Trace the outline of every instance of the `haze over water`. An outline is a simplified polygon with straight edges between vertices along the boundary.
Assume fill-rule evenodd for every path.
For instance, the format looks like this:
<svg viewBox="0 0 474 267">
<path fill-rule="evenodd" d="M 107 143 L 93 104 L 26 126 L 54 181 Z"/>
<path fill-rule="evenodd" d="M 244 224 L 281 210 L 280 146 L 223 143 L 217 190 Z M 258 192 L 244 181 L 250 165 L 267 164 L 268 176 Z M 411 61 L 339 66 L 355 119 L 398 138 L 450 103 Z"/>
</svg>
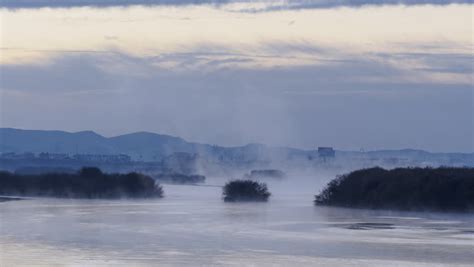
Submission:
<svg viewBox="0 0 474 267">
<path fill-rule="evenodd" d="M 312 202 L 314 193 L 318 192 L 317 183 L 313 186 L 294 186 L 303 178 L 295 177 L 291 181 L 270 183 L 269 187 L 273 194 L 269 203 L 224 203 L 221 198 L 221 187 L 164 185 L 165 198 L 153 200 L 77 200 L 40 198 L 0 203 L 0 243 L 0 262 L 2 266 L 23 265 L 75 265 L 80 266 L 101 265 L 218 266 L 222 265 L 285 266 L 326 266 L 331 265 L 364 266 L 469 266 L 474 260 L 474 214 L 454 214 L 357 210 L 314 206 Z M 224 180 L 215 178 L 208 182 L 213 185 L 222 184 Z"/>
</svg>

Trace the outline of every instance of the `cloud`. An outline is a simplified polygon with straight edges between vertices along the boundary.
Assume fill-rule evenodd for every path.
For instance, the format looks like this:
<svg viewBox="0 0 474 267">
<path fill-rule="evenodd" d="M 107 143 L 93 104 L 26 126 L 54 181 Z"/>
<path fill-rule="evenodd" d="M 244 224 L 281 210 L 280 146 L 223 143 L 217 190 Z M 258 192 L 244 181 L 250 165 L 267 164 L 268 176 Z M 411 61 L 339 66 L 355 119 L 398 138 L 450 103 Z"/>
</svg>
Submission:
<svg viewBox="0 0 474 267">
<path fill-rule="evenodd" d="M 183 61 L 187 54 L 192 53 L 196 64 L 197 55 L 203 64 L 207 64 L 209 53 L 218 64 L 246 66 L 257 65 L 261 67 L 290 66 L 325 64 L 329 61 L 343 60 L 344 54 L 372 55 L 377 54 L 427 53 L 466 54 L 471 52 L 471 6 L 464 5 L 443 7 L 423 6 L 411 7 L 389 6 L 355 9 L 328 9 L 242 14 L 204 6 L 171 8 L 165 7 L 139 7 L 98 9 L 94 8 L 52 9 L 0 10 L 3 25 L 15 25 L 2 28 L 2 40 L 0 64 L 45 64 L 51 59 L 66 54 L 84 54 L 122 53 L 144 58 L 177 57 L 181 55 L 182 59 L 170 59 L 168 63 L 171 68 L 175 61 Z M 181 17 L 190 18 L 184 21 Z"/>
<path fill-rule="evenodd" d="M 188 68 L 184 71 L 175 71 L 155 64 L 155 58 L 145 59 L 120 54 L 108 55 L 88 54 L 62 57 L 46 65 L 22 65 L 2 66 L 2 101 L 3 126 L 30 128 L 54 128 L 75 131 L 90 129 L 109 135 L 142 130 L 178 135 L 190 140 L 225 145 L 238 145 L 253 142 L 310 148 L 320 144 L 333 145 L 342 149 L 356 149 L 363 147 L 368 149 L 412 147 L 440 151 L 472 151 L 471 137 L 474 132 L 472 124 L 472 86 L 464 84 L 448 84 L 421 82 L 405 82 L 397 77 L 404 76 L 405 72 L 379 61 L 354 59 L 335 64 L 325 65 L 257 69 L 237 68 Z M 185 60 L 192 60 L 192 56 L 186 55 Z M 380 77 L 376 81 L 370 77 Z"/>
<path fill-rule="evenodd" d="M 412 58 L 417 58 L 423 65 L 414 69 L 421 70 L 431 72 L 443 73 L 462 74 L 466 74 L 470 76 L 474 73 L 474 66 L 473 62 L 474 58 L 474 55 L 470 54 L 444 53 L 439 53 L 435 54 L 429 53 L 404 53 L 396 55 L 386 55 L 400 60 L 404 60 Z"/>
<path fill-rule="evenodd" d="M 412 148 L 443 151 L 473 151 L 472 137 L 474 132 L 473 109 L 471 31 L 472 5 L 430 6 L 383 6 L 354 9 L 308 9 L 295 11 L 251 13 L 233 12 L 252 6 L 263 9 L 270 5 L 243 4 L 215 6 L 100 8 L 0 10 L 4 25 L 15 25 L 2 28 L 1 85 L 1 126 L 60 129 L 75 131 L 90 129 L 109 135 L 142 130 L 178 135 L 193 141 L 231 145 L 259 142 L 275 145 L 288 145 L 308 148 L 318 145 L 333 145 L 340 149 Z"/>
<path fill-rule="evenodd" d="M 112 90 L 123 87 L 124 82 L 139 82 L 135 87 L 145 88 L 166 82 L 170 87 L 193 88 L 193 84 L 206 83 L 206 87 L 222 87 L 227 83 L 238 83 L 249 80 L 263 90 L 268 90 L 299 94 L 311 92 L 330 94 L 342 92 L 349 86 L 353 93 L 362 88 L 362 92 L 381 93 L 379 89 L 391 84 L 460 85 L 471 86 L 473 79 L 473 64 L 474 56 L 470 54 L 448 53 L 376 53 L 360 55 L 335 50 L 293 45 L 275 44 L 261 50 L 262 54 L 253 54 L 226 52 L 224 47 L 198 47 L 185 53 L 169 53 L 148 57 L 135 56 L 120 52 L 98 53 L 71 53 L 61 54 L 46 64 L 5 64 L 1 66 L 2 76 L 1 88 L 11 90 L 31 90 L 39 92 L 45 91 L 63 93 L 104 90 Z M 275 64 L 276 60 L 282 61 L 281 65 Z M 267 61 L 273 63 L 266 66 Z"/>
<path fill-rule="evenodd" d="M 80 7 L 85 6 L 104 7 L 119 6 L 142 5 L 164 5 L 171 6 L 194 5 L 205 5 L 224 6 L 236 11 L 247 12 L 256 12 L 289 9 L 329 8 L 342 7 L 359 7 L 369 5 L 423 5 L 427 4 L 434 5 L 460 4 L 463 3 L 470 4 L 471 0 L 384 0 L 380 1 L 362 0 L 296 0 L 278 1 L 274 2 L 265 0 L 259 1 L 233 0 L 0 0 L 0 7 L 15 8 L 63 7 Z"/>
<path fill-rule="evenodd" d="M 27 90 L 41 94 L 47 92 L 89 91 L 93 88 L 107 88 L 107 84 L 117 77 L 109 77 L 102 72 L 96 64 L 91 64 L 89 57 L 84 55 L 80 56 L 58 58 L 52 65 L 14 65 L 1 67 L 2 73 L 2 89 Z"/>
</svg>

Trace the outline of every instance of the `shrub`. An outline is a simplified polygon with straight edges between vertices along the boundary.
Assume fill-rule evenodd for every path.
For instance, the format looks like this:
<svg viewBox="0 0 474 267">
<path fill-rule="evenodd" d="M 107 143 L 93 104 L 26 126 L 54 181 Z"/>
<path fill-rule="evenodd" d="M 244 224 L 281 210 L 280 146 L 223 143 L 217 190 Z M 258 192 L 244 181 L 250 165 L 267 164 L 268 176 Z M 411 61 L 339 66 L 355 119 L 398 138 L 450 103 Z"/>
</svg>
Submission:
<svg viewBox="0 0 474 267">
<path fill-rule="evenodd" d="M 438 168 L 398 168 L 391 170 L 387 170 L 380 168 L 374 168 L 358 170 L 339 177 L 329 183 L 321 193 L 315 197 L 315 204 L 320 205 L 381 209 L 424 210 L 457 211 L 465 211 L 474 210 L 474 168 L 455 168 L 442 167 Z"/>
<path fill-rule="evenodd" d="M 267 201 L 270 195 L 271 195 L 268 191 L 266 183 L 260 183 L 255 181 L 249 180 L 234 180 L 229 182 L 224 186 L 223 191 L 224 201 L 228 202 L 243 201 Z"/>
<path fill-rule="evenodd" d="M 175 173 L 163 173 L 155 175 L 152 177 L 163 183 L 184 184 L 191 184 L 204 183 L 206 179 L 206 177 L 202 175 L 190 175 Z"/>
<path fill-rule="evenodd" d="M 245 178 L 250 178 L 254 179 L 259 178 L 270 178 L 281 179 L 286 178 L 286 174 L 283 171 L 274 169 L 268 169 L 266 170 L 253 170 L 249 173 L 251 174 L 245 174 Z"/>
<path fill-rule="evenodd" d="M 7 172 L 0 172 L 0 194 L 7 195 L 32 196 L 62 197 L 81 198 L 115 198 L 128 197 L 132 198 L 139 197 L 162 197 L 163 193 L 162 187 L 158 184 L 150 177 L 138 173 L 118 174 L 104 174 L 100 169 L 93 167 L 84 167 L 77 174 L 57 173 L 51 173 L 35 175 L 26 175 L 14 174 Z"/>
</svg>

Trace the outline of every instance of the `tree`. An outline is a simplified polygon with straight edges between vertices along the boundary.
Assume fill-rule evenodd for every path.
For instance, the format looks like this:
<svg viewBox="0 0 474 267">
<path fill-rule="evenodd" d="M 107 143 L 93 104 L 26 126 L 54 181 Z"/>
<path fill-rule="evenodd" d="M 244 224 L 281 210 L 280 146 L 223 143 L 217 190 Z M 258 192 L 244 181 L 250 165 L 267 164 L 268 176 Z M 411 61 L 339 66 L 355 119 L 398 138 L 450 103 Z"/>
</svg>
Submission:
<svg viewBox="0 0 474 267">
<path fill-rule="evenodd" d="M 224 186 L 223 191 L 224 201 L 228 202 L 243 201 L 267 201 L 271 193 L 269 192 L 266 184 L 250 180 L 234 180 L 229 182 Z"/>
</svg>

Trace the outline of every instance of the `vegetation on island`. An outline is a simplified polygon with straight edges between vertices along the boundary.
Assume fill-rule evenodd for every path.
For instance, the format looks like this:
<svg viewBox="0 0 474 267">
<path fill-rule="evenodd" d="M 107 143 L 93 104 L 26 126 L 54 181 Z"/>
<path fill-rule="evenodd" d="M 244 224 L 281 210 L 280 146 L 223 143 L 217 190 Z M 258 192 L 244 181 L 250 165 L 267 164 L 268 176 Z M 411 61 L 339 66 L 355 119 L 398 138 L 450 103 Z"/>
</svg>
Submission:
<svg viewBox="0 0 474 267">
<path fill-rule="evenodd" d="M 271 194 L 268 190 L 266 183 L 260 183 L 255 181 L 249 180 L 234 180 L 229 182 L 223 187 L 223 191 L 224 201 L 228 202 L 249 201 L 267 201 Z"/>
<path fill-rule="evenodd" d="M 70 168 L 66 167 L 56 167 L 40 166 L 37 166 L 33 167 L 23 167 L 17 168 L 14 172 L 15 174 L 22 175 L 36 175 L 50 173 L 64 173 L 73 174 L 77 172 L 77 169 Z"/>
<path fill-rule="evenodd" d="M 330 182 L 327 186 L 319 195 L 315 196 L 315 204 L 320 205 L 377 209 L 420 210 L 443 211 L 474 211 L 474 168 L 454 168 L 450 167 L 430 168 L 399 168 L 388 170 L 377 168 L 357 170 L 345 175 L 340 176 Z"/>
<path fill-rule="evenodd" d="M 249 173 L 251 174 L 245 174 L 245 178 L 250 179 L 267 178 L 271 178 L 282 179 L 286 177 L 286 175 L 283 171 L 275 169 L 267 169 L 263 170 L 253 170 Z"/>
<path fill-rule="evenodd" d="M 33 175 L 28 175 L 16 174 L 4 171 L 0 172 L 0 195 L 29 196 L 59 197 L 64 198 L 134 198 L 163 197 L 163 192 L 162 187 L 152 178 L 139 173 L 117 174 L 107 174 L 95 167 L 85 167 L 73 174 L 67 173 L 52 173 Z"/>
<path fill-rule="evenodd" d="M 162 183 L 181 184 L 193 184 L 204 183 L 206 179 L 206 177 L 202 175 L 189 175 L 177 173 L 160 173 L 162 174 L 153 175 L 153 177 L 157 180 Z"/>
</svg>

